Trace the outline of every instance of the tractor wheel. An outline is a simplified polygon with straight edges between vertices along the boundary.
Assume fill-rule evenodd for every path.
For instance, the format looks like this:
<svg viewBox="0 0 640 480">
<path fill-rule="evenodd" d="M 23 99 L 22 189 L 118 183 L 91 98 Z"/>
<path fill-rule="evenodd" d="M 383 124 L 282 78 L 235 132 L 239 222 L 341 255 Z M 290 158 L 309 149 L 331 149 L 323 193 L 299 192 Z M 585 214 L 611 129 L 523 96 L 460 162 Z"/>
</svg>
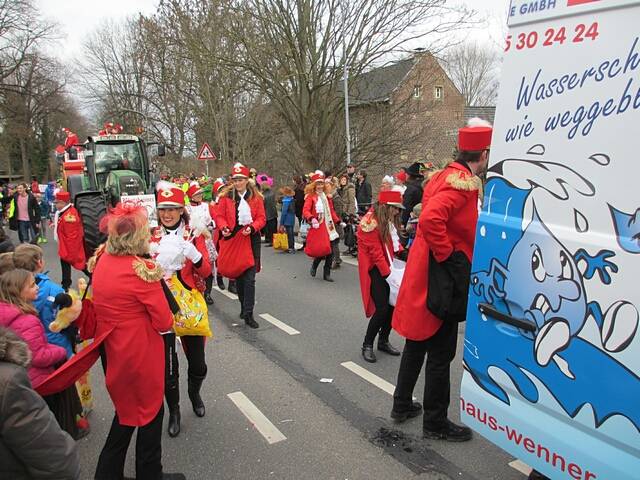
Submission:
<svg viewBox="0 0 640 480">
<path fill-rule="evenodd" d="M 101 232 L 99 228 L 100 221 L 106 213 L 106 204 L 105 199 L 102 193 L 96 192 L 95 193 L 79 194 L 75 200 L 75 205 L 81 217 L 84 230 L 84 234 L 85 250 L 88 256 L 92 256 L 97 247 L 106 241 L 106 235 Z"/>
</svg>

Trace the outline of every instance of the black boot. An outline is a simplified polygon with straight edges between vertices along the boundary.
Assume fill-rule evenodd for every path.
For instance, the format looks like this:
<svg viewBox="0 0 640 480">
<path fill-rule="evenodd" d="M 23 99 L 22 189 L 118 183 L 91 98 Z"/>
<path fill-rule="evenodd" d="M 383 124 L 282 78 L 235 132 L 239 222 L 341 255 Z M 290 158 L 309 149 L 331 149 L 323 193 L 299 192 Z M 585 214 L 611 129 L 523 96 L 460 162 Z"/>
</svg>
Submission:
<svg viewBox="0 0 640 480">
<path fill-rule="evenodd" d="M 168 433 L 170 437 L 177 437 L 180 432 L 180 423 L 181 417 L 179 404 L 173 406 L 169 406 L 169 414 L 168 429 Z"/>
<path fill-rule="evenodd" d="M 200 389 L 206 375 L 201 376 L 189 375 L 188 382 L 188 395 L 190 399 L 192 404 L 193 410 L 196 416 L 201 417 L 205 416 L 205 406 L 200 395 Z"/>
<path fill-rule="evenodd" d="M 216 279 L 217 281 L 218 288 L 221 290 L 225 290 L 225 287 L 223 277 L 218 275 Z"/>
<path fill-rule="evenodd" d="M 210 294 L 206 293 L 204 297 L 205 301 L 208 305 L 213 305 L 214 303 L 214 301 L 210 295 Z"/>
<path fill-rule="evenodd" d="M 432 429 L 428 427 L 423 427 L 423 437 L 428 439 L 443 440 L 451 442 L 462 442 L 472 440 L 472 432 L 469 427 L 458 425 L 447 419 L 444 426 L 436 429 Z"/>
<path fill-rule="evenodd" d="M 233 294 L 237 294 L 236 283 L 236 281 L 234 280 L 229 280 L 228 291 Z"/>
<path fill-rule="evenodd" d="M 323 279 L 328 282 L 334 282 L 334 281 L 331 277 L 331 263 L 325 261 L 323 272 Z"/>
<path fill-rule="evenodd" d="M 313 277 L 316 277 L 318 264 L 317 265 L 315 261 L 312 264 L 310 271 L 310 275 Z"/>
<path fill-rule="evenodd" d="M 369 362 L 370 363 L 375 363 L 377 360 L 375 354 L 373 350 L 373 345 L 362 344 L 362 355 L 365 361 Z"/>
<path fill-rule="evenodd" d="M 259 324 L 254 320 L 253 314 L 248 314 L 244 317 L 246 325 L 250 327 L 251 328 L 255 329 L 259 328 Z"/>
<path fill-rule="evenodd" d="M 382 351 L 390 355 L 394 356 L 398 356 L 402 353 L 401 352 L 394 348 L 387 339 L 385 340 L 379 339 L 378 341 L 378 345 L 377 347 L 379 351 Z"/>
<path fill-rule="evenodd" d="M 423 409 L 421 404 L 417 402 L 413 402 L 407 409 L 398 410 L 394 407 L 391 412 L 390 417 L 397 423 L 402 423 L 408 419 L 415 417 L 421 414 Z"/>
</svg>

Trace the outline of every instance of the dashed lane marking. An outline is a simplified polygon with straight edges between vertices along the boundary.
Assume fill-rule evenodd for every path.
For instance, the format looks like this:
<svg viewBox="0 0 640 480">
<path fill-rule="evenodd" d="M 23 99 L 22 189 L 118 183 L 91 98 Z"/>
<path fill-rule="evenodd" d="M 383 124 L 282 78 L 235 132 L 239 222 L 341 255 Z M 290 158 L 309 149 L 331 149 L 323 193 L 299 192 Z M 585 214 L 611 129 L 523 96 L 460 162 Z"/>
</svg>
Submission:
<svg viewBox="0 0 640 480">
<path fill-rule="evenodd" d="M 227 297 L 233 300 L 238 300 L 238 296 L 225 290 L 221 290 L 219 287 L 215 286 L 214 285 L 213 289 Z"/>
<path fill-rule="evenodd" d="M 525 475 L 529 476 L 532 471 L 532 468 L 527 465 L 523 462 L 519 460 L 514 460 L 508 464 L 509 466 L 522 473 Z"/>
<path fill-rule="evenodd" d="M 343 256 L 345 255 L 341 256 L 341 259 L 343 262 L 357 267 L 358 266 L 358 262 L 357 259 L 354 258 L 349 256 Z"/>
<path fill-rule="evenodd" d="M 229 398 L 241 412 L 254 426 L 258 431 L 266 440 L 270 444 L 274 444 L 286 440 L 286 436 L 281 433 L 278 429 L 251 401 L 242 392 L 238 391 L 227 395 Z"/>
<path fill-rule="evenodd" d="M 395 388 L 395 386 L 382 378 L 372 373 L 354 362 L 349 361 L 341 363 L 341 367 L 342 366 L 389 394 L 393 395 Z"/>
<path fill-rule="evenodd" d="M 276 327 L 280 329 L 286 333 L 290 335 L 296 335 L 301 333 L 301 332 L 291 327 L 278 319 L 267 313 L 258 315 L 262 318 Z"/>
</svg>

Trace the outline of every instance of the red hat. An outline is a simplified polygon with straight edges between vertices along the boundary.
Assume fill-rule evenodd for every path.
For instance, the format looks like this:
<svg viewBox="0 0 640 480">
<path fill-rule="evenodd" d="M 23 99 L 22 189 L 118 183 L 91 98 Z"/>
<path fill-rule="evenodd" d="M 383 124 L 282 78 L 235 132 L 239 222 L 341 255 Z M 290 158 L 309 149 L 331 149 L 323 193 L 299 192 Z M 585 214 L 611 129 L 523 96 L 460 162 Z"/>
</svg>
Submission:
<svg viewBox="0 0 640 480">
<path fill-rule="evenodd" d="M 181 188 L 167 182 L 158 182 L 157 188 L 156 205 L 157 209 L 185 207 L 185 195 Z"/>
<path fill-rule="evenodd" d="M 240 163 L 236 163 L 233 167 L 232 169 L 231 176 L 232 179 L 237 178 L 249 178 L 250 174 L 250 172 L 249 168 Z"/>
<path fill-rule="evenodd" d="M 59 190 L 55 195 L 55 200 L 57 201 L 70 202 L 71 198 L 69 192 L 67 191 Z"/>
<path fill-rule="evenodd" d="M 215 195 L 224 185 L 224 184 L 222 181 L 218 180 L 217 180 L 213 183 L 212 187 L 212 191 Z"/>
<path fill-rule="evenodd" d="M 196 182 L 192 182 L 189 187 L 186 193 L 186 195 L 190 198 L 188 199 L 192 199 L 195 195 L 203 193 L 203 190 L 201 186 Z"/>
<path fill-rule="evenodd" d="M 407 174 L 403 169 L 395 174 L 395 178 L 399 180 L 404 183 L 407 179 Z"/>
<path fill-rule="evenodd" d="M 323 172 L 319 170 L 317 170 L 311 175 L 310 180 L 313 183 L 318 182 L 322 182 L 325 180 L 325 176 Z"/>
<path fill-rule="evenodd" d="M 380 191 L 378 197 L 378 204 L 385 204 L 395 206 L 404 209 L 402 195 L 401 191 L 393 190 L 386 190 L 384 191 Z"/>
<path fill-rule="evenodd" d="M 461 151 L 482 151 L 487 149 L 490 147 L 492 134 L 492 127 L 490 123 L 484 120 L 477 118 L 473 118 L 468 121 L 468 126 L 459 129 L 458 144 L 458 149 Z"/>
</svg>

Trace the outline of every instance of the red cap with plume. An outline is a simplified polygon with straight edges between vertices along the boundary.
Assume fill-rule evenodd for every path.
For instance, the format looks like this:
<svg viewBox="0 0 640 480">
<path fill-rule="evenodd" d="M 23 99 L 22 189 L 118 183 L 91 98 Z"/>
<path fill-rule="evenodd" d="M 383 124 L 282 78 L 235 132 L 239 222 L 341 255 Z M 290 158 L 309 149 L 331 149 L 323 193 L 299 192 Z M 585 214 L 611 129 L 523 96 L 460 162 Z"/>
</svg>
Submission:
<svg viewBox="0 0 640 480">
<path fill-rule="evenodd" d="M 110 210 L 108 214 L 103 217 L 100 223 L 100 230 L 110 236 L 120 236 L 140 230 L 149 228 L 146 208 L 139 203 L 129 202 L 124 203 L 119 202 L 114 209 Z"/>
</svg>

